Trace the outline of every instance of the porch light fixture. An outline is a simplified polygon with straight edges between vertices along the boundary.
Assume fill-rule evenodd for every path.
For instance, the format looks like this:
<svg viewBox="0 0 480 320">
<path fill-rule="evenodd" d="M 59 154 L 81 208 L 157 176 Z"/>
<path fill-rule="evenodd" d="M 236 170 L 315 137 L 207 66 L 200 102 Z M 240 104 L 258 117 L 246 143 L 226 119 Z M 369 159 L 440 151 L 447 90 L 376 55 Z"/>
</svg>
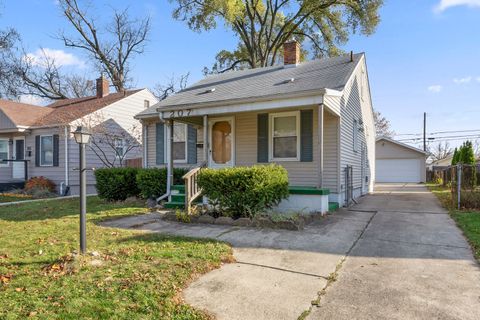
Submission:
<svg viewBox="0 0 480 320">
<path fill-rule="evenodd" d="M 83 255 L 86 251 L 86 185 L 87 187 L 86 178 L 86 155 L 85 148 L 90 139 L 91 134 L 87 130 L 80 126 L 78 126 L 76 130 L 73 132 L 75 140 L 79 145 L 80 165 L 79 171 L 80 185 L 80 250 Z"/>
<path fill-rule="evenodd" d="M 91 134 L 86 129 L 81 126 L 78 126 L 76 130 L 73 132 L 74 138 L 77 144 L 85 144 L 89 143 Z"/>
</svg>

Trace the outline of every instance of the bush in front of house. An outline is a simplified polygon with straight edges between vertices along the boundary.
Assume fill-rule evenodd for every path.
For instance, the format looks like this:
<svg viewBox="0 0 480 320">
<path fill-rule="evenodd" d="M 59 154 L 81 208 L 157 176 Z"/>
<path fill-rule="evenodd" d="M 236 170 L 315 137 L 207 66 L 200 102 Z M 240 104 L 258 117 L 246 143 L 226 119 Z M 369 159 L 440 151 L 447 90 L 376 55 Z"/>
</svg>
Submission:
<svg viewBox="0 0 480 320">
<path fill-rule="evenodd" d="M 127 168 L 104 168 L 95 170 L 96 186 L 99 197 L 110 201 L 123 201 L 129 197 L 139 197 L 140 191 L 137 185 L 136 178 L 139 169 L 126 167 Z"/>
<path fill-rule="evenodd" d="M 242 217 L 252 218 L 259 213 L 274 206 L 279 204 L 281 200 L 288 197 L 288 175 L 286 169 L 278 165 L 270 165 L 266 166 L 259 165 L 250 167 L 239 167 L 220 169 L 204 169 L 199 173 L 198 180 L 198 186 L 203 189 L 203 194 L 208 198 L 211 204 L 215 206 L 219 210 L 221 215 L 229 216 L 235 219 Z"/>
<path fill-rule="evenodd" d="M 146 168 L 144 169 L 139 169 L 136 178 L 137 185 L 140 191 L 140 195 L 145 199 L 152 198 L 156 198 L 163 195 L 166 191 L 167 179 L 167 168 Z M 183 168 L 174 168 L 174 184 L 179 184 L 183 185 L 184 183 L 182 178 L 184 174 L 188 172 L 188 170 Z"/>
<path fill-rule="evenodd" d="M 51 193 L 55 192 L 55 183 L 46 177 L 40 176 L 37 177 L 33 177 L 29 179 L 26 181 L 24 189 L 26 193 L 30 193 L 34 191 L 35 190 L 43 190 L 47 191 Z"/>
</svg>

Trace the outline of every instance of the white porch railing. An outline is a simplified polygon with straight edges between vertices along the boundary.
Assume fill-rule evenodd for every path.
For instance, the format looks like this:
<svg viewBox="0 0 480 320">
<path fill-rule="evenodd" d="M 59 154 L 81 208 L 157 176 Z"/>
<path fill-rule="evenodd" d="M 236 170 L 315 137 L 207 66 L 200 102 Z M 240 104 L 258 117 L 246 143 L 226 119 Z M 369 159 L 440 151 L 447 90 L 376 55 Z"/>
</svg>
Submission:
<svg viewBox="0 0 480 320">
<path fill-rule="evenodd" d="M 198 175 L 203 168 L 207 166 L 205 162 L 198 167 L 193 168 L 182 177 L 185 183 L 185 210 L 187 211 L 187 215 L 191 213 L 191 205 L 200 195 L 202 191 L 198 186 L 197 181 Z"/>
</svg>

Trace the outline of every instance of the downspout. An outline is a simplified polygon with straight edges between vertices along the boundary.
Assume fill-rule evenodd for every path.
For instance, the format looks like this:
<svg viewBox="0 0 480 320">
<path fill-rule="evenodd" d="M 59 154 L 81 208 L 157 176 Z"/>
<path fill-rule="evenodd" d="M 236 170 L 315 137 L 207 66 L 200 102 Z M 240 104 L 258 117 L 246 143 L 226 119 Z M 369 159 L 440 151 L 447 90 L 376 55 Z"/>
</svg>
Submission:
<svg viewBox="0 0 480 320">
<path fill-rule="evenodd" d="M 170 159 L 171 158 L 173 157 L 172 153 L 170 149 L 171 149 L 170 139 L 169 138 L 167 145 L 167 154 L 169 154 L 167 166 L 167 180 L 166 193 L 156 199 L 157 203 L 166 198 L 170 196 L 171 192 L 171 175 L 173 175 L 173 168 L 171 168 Z M 159 117 L 161 121 L 165 124 L 167 123 L 163 117 L 163 113 L 159 111 Z M 172 140 L 173 138 L 173 133 L 171 138 Z M 173 131 L 173 127 L 172 125 L 172 130 L 170 131 Z M 170 123 L 170 121 L 168 125 L 172 124 Z M 164 139 L 165 141 L 165 136 Z"/>
<path fill-rule="evenodd" d="M 319 188 L 323 188 L 323 182 L 324 160 L 324 104 L 320 102 L 318 110 L 318 140 L 319 152 L 318 175 L 318 186 Z"/>
<path fill-rule="evenodd" d="M 147 138 L 148 132 L 148 128 L 145 122 L 143 121 L 142 120 L 143 134 L 142 140 L 143 148 L 143 168 L 147 168 L 148 166 L 147 155 L 148 157 L 148 148 L 147 150 L 148 144 L 148 136 Z"/>
<path fill-rule="evenodd" d="M 64 157 L 65 159 L 65 187 L 64 194 L 65 196 L 69 189 L 69 152 L 68 148 L 69 142 L 69 126 L 65 126 L 64 129 L 65 147 L 64 145 L 65 153 Z"/>
</svg>

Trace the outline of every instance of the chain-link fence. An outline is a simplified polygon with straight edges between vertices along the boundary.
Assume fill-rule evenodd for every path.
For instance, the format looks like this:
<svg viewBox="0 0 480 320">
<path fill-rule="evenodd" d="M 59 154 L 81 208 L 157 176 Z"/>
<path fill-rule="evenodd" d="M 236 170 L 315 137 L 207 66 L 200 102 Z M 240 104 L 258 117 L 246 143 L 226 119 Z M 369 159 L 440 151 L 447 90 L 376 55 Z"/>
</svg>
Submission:
<svg viewBox="0 0 480 320">
<path fill-rule="evenodd" d="M 476 165 L 469 165 L 460 164 L 439 169 L 435 169 L 427 172 L 427 181 L 442 185 L 449 188 L 451 192 L 452 206 L 454 207 L 468 209 L 476 209 L 480 208 L 480 172 Z"/>
</svg>

